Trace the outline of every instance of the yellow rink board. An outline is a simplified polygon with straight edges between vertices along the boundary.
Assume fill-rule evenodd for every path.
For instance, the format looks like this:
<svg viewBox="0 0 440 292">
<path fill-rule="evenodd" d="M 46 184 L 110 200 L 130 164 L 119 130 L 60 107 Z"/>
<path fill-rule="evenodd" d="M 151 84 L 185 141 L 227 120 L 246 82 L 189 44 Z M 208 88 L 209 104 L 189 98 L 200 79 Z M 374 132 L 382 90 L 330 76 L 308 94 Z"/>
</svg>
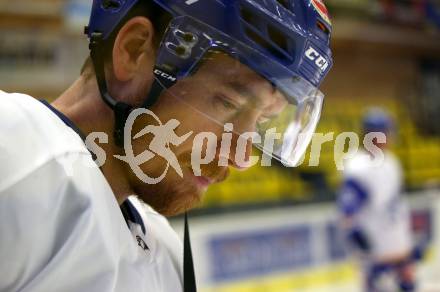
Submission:
<svg viewBox="0 0 440 292">
<path fill-rule="evenodd" d="M 215 287 L 202 289 L 203 292 L 280 292 L 287 291 L 291 292 L 315 289 L 333 285 L 337 285 L 351 283 L 361 283 L 361 276 L 359 272 L 358 267 L 353 261 L 345 261 L 340 263 L 327 265 L 323 267 L 319 267 L 303 271 L 298 271 L 256 278 L 251 278 L 245 281 L 223 284 Z M 430 247 L 427 251 L 423 262 L 428 263 L 435 260 L 436 252 L 434 248 Z"/>
<path fill-rule="evenodd" d="M 329 285 L 330 284 L 337 284 L 358 281 L 359 275 L 355 264 L 351 262 L 345 262 L 337 264 L 332 264 L 325 267 L 316 268 L 304 271 L 280 274 L 258 278 L 253 278 L 243 282 L 231 283 L 220 285 L 214 288 L 203 289 L 204 292 L 239 292 L 288 291 L 299 291 L 306 289 L 316 288 Z"/>
</svg>

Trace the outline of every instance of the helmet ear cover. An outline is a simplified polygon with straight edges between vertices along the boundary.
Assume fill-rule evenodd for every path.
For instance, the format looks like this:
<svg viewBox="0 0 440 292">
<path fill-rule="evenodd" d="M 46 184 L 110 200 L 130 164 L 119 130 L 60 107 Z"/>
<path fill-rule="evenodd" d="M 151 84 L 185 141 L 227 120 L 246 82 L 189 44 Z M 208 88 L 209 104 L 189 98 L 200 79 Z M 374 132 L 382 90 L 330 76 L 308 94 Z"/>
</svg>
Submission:
<svg viewBox="0 0 440 292">
<path fill-rule="evenodd" d="M 105 56 L 104 59 L 109 60 L 114 42 L 118 33 L 128 20 L 134 17 L 140 16 L 148 18 L 152 23 L 156 33 L 155 40 L 156 45 L 158 45 L 168 25 L 172 18 L 172 15 L 166 10 L 157 5 L 155 1 L 123 0 L 95 0 L 93 4 L 92 13 L 90 19 L 89 25 L 85 27 L 84 33 L 91 39 L 93 34 L 98 32 L 102 34 L 102 48 Z"/>
</svg>

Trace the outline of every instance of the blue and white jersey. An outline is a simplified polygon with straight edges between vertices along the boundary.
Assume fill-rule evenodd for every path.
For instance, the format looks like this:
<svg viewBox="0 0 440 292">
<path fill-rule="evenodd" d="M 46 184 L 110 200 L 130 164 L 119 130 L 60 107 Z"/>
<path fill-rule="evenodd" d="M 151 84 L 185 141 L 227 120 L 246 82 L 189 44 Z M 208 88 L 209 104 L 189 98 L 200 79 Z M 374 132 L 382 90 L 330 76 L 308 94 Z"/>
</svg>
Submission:
<svg viewBox="0 0 440 292">
<path fill-rule="evenodd" d="M 81 138 L 45 105 L 29 96 L 20 94 L 8 94 L 0 91 L 0 291 L 64 292 L 91 291 L 141 291 L 182 291 L 182 243 L 165 218 L 132 196 L 120 207 L 106 179 L 94 163 Z"/>
<path fill-rule="evenodd" d="M 356 227 L 361 229 L 366 235 L 371 245 L 371 256 L 377 260 L 396 257 L 407 254 L 412 248 L 412 241 L 408 206 L 401 194 L 402 184 L 402 169 L 396 157 L 390 151 L 384 151 L 384 163 L 377 164 L 367 152 L 360 150 L 355 156 L 347 162 L 344 171 L 344 184 L 340 192 L 338 200 L 340 210 L 345 217 L 350 217 Z"/>
</svg>

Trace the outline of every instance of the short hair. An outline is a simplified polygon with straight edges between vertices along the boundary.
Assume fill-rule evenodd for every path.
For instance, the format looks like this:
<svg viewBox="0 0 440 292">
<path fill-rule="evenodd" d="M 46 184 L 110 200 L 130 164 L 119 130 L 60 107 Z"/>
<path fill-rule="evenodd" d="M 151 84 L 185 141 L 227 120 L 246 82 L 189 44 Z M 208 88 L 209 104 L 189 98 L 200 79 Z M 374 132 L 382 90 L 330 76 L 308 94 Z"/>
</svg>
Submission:
<svg viewBox="0 0 440 292">
<path fill-rule="evenodd" d="M 121 28 L 131 19 L 138 16 L 143 16 L 149 19 L 151 22 L 155 31 L 153 42 L 156 48 L 158 48 L 161 40 L 172 18 L 172 15 L 151 0 L 139 0 L 133 7 L 127 15 L 122 19 L 109 36 L 102 44 L 102 51 L 104 62 L 107 63 L 112 62 L 112 53 L 115 40 Z M 81 75 L 90 76 L 94 74 L 92 61 L 90 56 L 88 56 L 81 69 Z"/>
</svg>

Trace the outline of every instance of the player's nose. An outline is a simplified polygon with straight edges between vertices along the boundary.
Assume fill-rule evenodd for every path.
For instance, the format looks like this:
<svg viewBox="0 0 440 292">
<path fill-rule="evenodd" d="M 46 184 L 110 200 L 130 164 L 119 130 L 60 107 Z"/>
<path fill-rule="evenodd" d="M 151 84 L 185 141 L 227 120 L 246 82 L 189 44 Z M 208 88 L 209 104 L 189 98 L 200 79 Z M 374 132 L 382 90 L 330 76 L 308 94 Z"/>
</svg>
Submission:
<svg viewBox="0 0 440 292">
<path fill-rule="evenodd" d="M 228 162 L 229 166 L 236 168 L 238 170 L 244 170 L 248 169 L 251 165 L 252 142 L 252 138 L 246 138 L 242 136 L 235 134 L 231 142 L 231 150 L 229 154 L 229 158 Z"/>
</svg>

